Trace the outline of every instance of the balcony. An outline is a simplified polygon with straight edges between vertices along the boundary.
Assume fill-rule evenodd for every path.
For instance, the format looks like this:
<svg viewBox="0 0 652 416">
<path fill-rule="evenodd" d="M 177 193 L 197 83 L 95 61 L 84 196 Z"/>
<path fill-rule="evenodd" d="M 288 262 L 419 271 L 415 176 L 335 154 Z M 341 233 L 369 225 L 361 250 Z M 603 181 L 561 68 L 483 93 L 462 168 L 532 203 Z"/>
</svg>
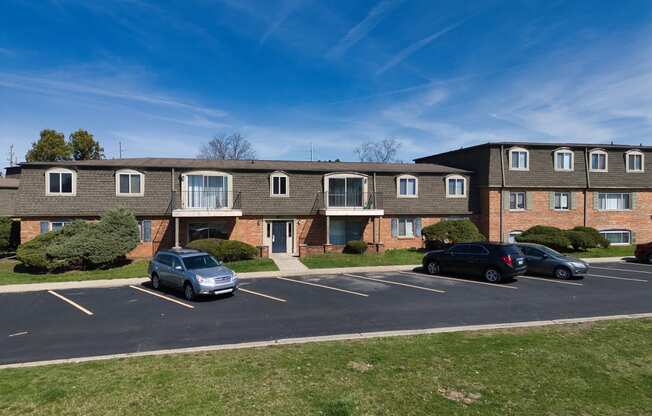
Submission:
<svg viewBox="0 0 652 416">
<path fill-rule="evenodd" d="M 320 192 L 317 199 L 320 206 L 320 211 L 327 216 L 384 216 L 384 211 L 382 208 L 382 194 L 373 192 L 352 192 Z"/>
<path fill-rule="evenodd" d="M 237 217 L 242 216 L 242 211 L 240 205 L 240 193 L 235 193 L 231 191 L 200 190 L 182 191 L 175 192 L 173 196 L 174 206 L 172 213 L 172 217 Z"/>
</svg>

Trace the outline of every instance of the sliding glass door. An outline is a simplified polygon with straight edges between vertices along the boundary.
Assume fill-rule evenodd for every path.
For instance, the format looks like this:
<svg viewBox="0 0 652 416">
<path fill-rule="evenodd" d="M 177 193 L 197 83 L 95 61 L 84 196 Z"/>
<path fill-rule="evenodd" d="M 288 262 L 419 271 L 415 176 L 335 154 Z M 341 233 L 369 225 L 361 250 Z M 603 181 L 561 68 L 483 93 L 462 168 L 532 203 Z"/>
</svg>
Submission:
<svg viewBox="0 0 652 416">
<path fill-rule="evenodd" d="M 222 175 L 218 176 L 200 175 L 187 175 L 187 208 L 213 209 L 228 208 L 228 177 Z"/>
</svg>

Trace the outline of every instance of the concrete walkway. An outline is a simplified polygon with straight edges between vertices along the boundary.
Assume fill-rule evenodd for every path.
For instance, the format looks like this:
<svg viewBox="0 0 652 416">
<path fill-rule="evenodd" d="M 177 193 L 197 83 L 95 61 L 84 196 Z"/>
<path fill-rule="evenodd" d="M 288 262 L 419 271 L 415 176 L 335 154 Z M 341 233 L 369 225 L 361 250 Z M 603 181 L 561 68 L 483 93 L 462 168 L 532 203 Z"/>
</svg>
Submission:
<svg viewBox="0 0 652 416">
<path fill-rule="evenodd" d="M 280 273 L 289 273 L 304 272 L 309 270 L 298 258 L 293 256 L 289 254 L 280 254 L 276 253 L 269 256 L 275 262 L 279 269 Z"/>
<path fill-rule="evenodd" d="M 148 277 L 136 278 L 114 279 L 79 281 L 35 283 L 6 285 L 0 286 L 0 294 L 5 293 L 11 293 L 73 289 L 118 287 L 132 285 L 139 285 L 149 281 Z M 349 273 L 411 271 L 422 266 L 420 265 L 376 266 L 356 267 L 313 269 L 308 269 L 296 258 L 292 258 L 304 268 L 298 267 L 292 271 L 282 271 L 280 264 L 279 271 L 274 271 L 242 273 L 238 273 L 239 279 L 266 278 L 272 278 L 282 276 L 300 276 L 323 275 Z M 624 258 L 616 257 L 608 258 L 593 258 L 584 260 L 590 263 L 622 262 Z"/>
</svg>

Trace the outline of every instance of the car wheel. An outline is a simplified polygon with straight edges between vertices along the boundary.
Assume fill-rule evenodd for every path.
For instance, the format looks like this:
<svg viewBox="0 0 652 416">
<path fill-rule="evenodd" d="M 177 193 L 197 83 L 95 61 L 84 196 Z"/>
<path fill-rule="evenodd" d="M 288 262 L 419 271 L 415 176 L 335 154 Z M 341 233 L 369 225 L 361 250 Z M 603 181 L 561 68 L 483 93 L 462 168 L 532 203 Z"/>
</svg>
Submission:
<svg viewBox="0 0 652 416">
<path fill-rule="evenodd" d="M 494 268 L 489 268 L 485 271 L 484 275 L 484 279 L 488 282 L 491 283 L 500 283 L 502 280 L 502 276 L 499 270 L 498 270 Z"/>
<path fill-rule="evenodd" d="M 554 270 L 554 277 L 561 280 L 567 280 L 571 278 L 572 274 L 568 268 L 564 267 L 559 267 Z"/>
<path fill-rule="evenodd" d="M 438 263 L 435 261 L 429 261 L 426 266 L 426 270 L 428 274 L 432 275 L 437 274 L 440 272 L 440 268 Z"/>
<path fill-rule="evenodd" d="M 195 293 L 191 283 L 186 283 L 184 286 L 184 294 L 185 298 L 187 301 L 191 301 L 194 300 L 195 296 Z"/>
<path fill-rule="evenodd" d="M 155 273 L 153 275 L 152 273 L 151 280 L 152 286 L 155 290 L 159 290 L 160 288 L 160 280 L 159 276 Z"/>
</svg>

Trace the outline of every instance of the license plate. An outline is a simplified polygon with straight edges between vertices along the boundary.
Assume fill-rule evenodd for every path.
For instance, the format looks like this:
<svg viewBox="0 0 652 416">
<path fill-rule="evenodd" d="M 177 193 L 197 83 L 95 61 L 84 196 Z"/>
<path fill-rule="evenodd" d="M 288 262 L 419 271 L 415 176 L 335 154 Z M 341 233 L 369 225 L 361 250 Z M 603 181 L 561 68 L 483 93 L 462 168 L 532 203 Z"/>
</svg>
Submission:
<svg viewBox="0 0 652 416">
<path fill-rule="evenodd" d="M 520 265 L 524 264 L 523 263 L 523 261 L 524 260 L 521 259 L 517 260 L 517 264 Z"/>
</svg>

